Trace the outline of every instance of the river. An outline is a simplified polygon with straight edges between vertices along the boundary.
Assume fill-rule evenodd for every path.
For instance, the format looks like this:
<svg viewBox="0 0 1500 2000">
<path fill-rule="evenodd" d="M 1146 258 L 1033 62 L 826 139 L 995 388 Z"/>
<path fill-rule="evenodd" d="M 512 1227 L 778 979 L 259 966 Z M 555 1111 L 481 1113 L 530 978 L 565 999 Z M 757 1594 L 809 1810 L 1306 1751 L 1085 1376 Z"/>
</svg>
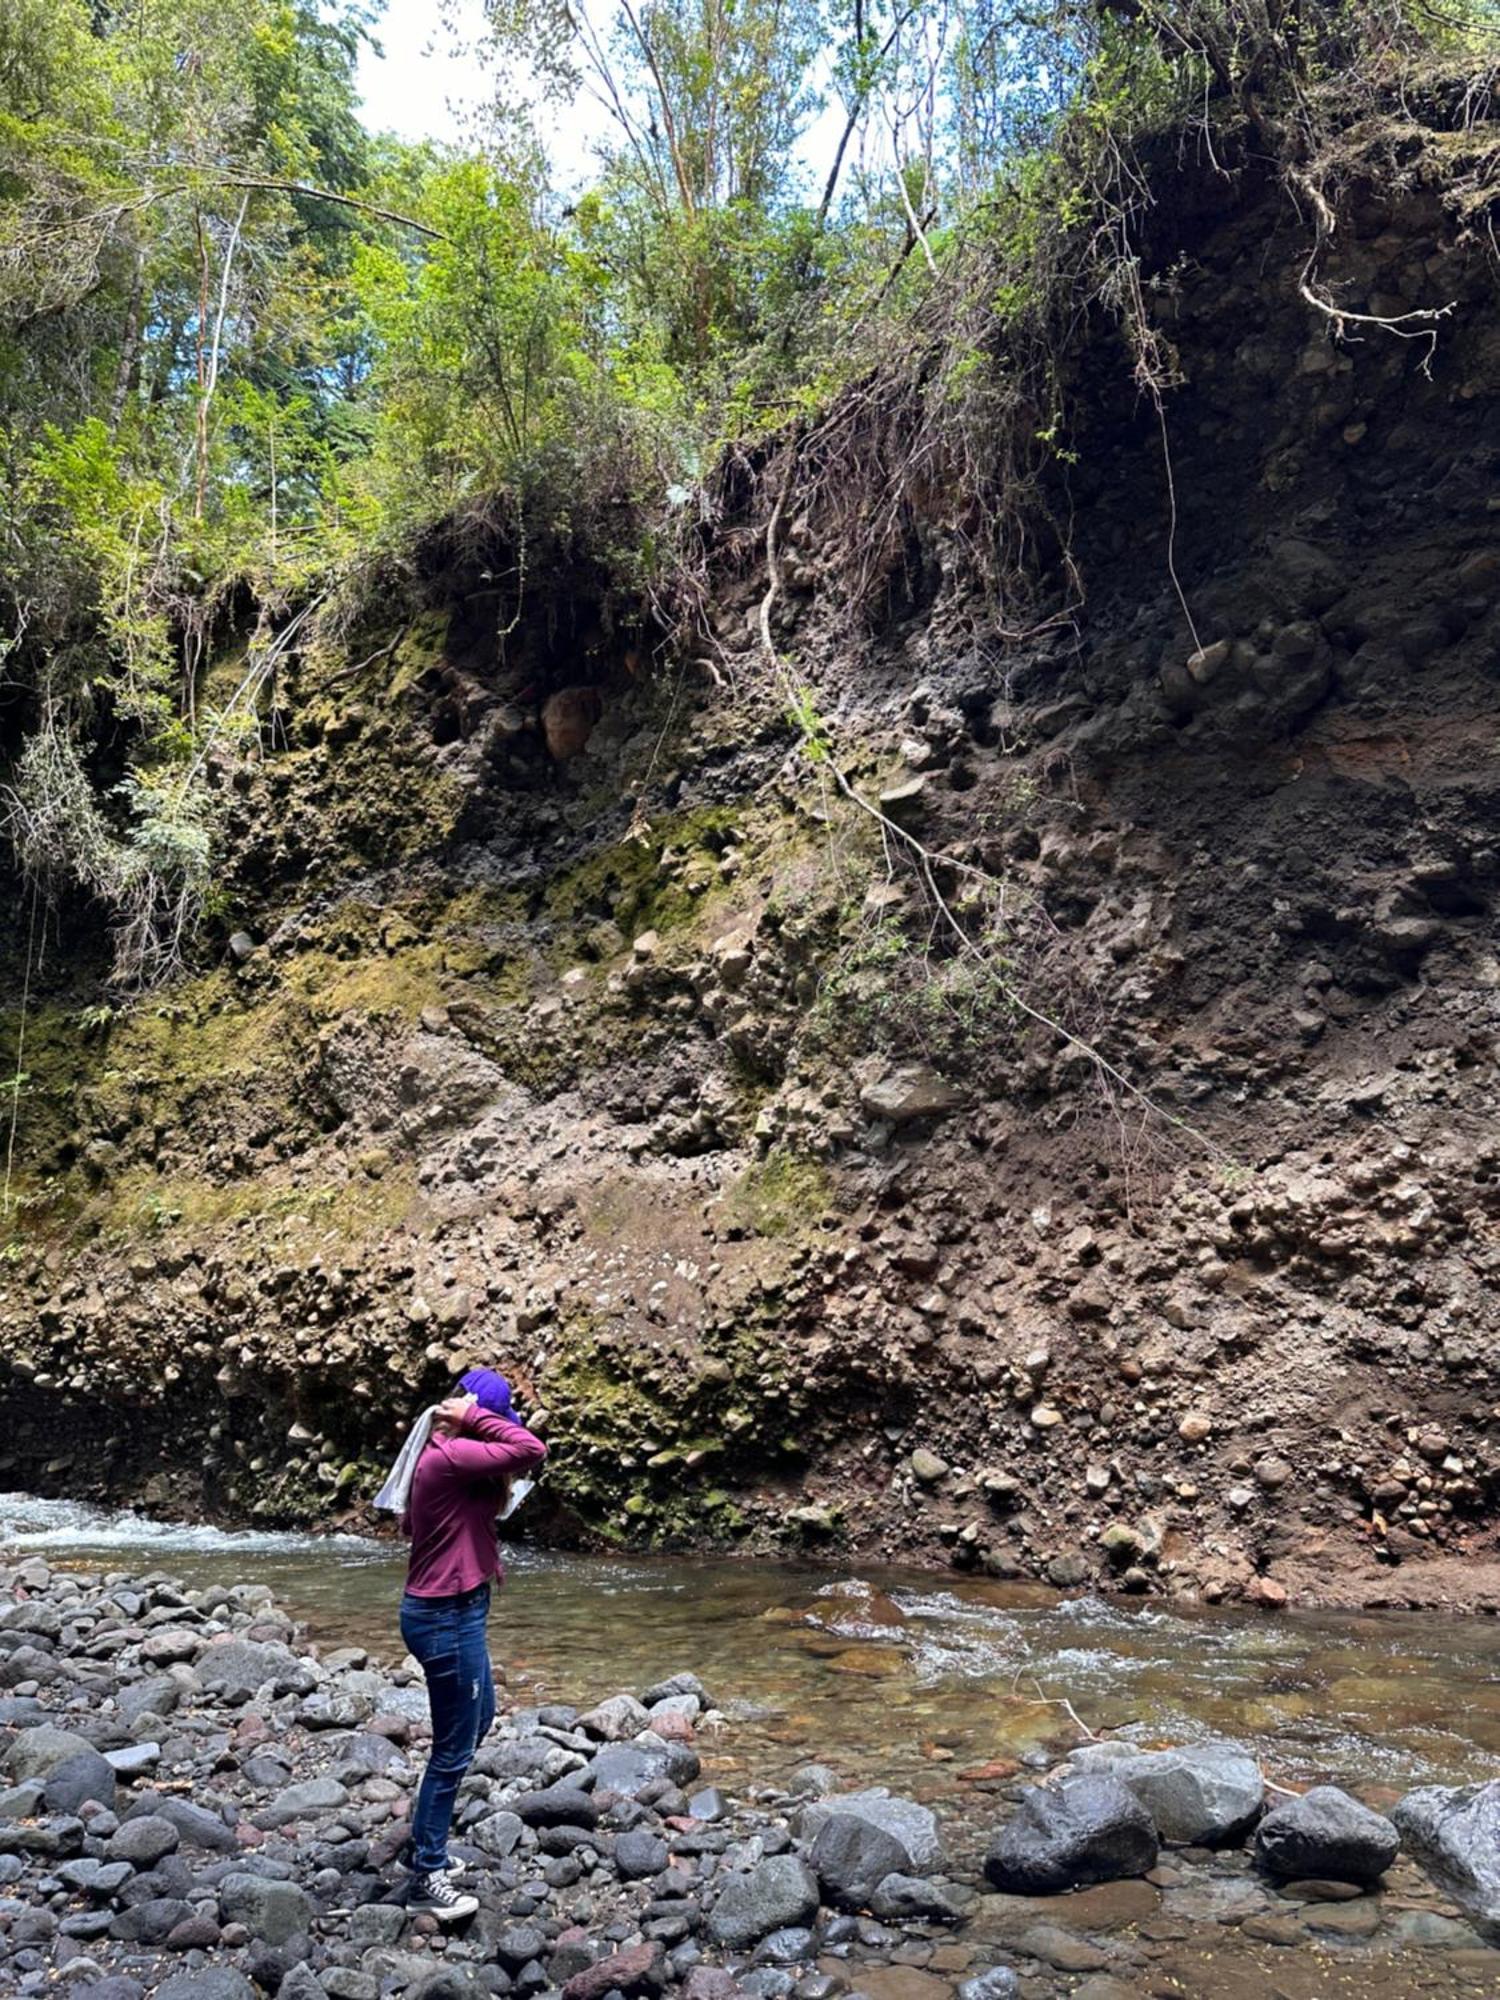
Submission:
<svg viewBox="0 0 1500 2000">
<path fill-rule="evenodd" d="M 1067 1705 L 1089 1730 L 1111 1730 L 1145 1743 L 1229 1735 L 1254 1744 L 1268 1770 L 1294 1780 L 1351 1783 L 1373 1799 L 1418 1783 L 1490 1779 L 1500 1758 L 1500 1623 L 1422 1614 L 1261 1614 L 1176 1607 L 872 1566 L 552 1554 L 521 1546 L 508 1553 L 510 1580 L 491 1622 L 496 1663 L 524 1698 L 587 1700 L 691 1666 L 737 1719 L 715 1771 L 776 1780 L 805 1760 L 825 1762 L 849 1782 L 884 1782 L 938 1802 L 970 1795 L 976 1770 L 995 1758 L 1042 1761 L 1081 1737 Z M 160 1523 L 68 1502 L 0 1494 L 0 1555 L 35 1550 L 57 1565 L 138 1573 L 158 1569 L 191 1582 L 264 1582 L 321 1639 L 393 1655 L 402 1555 L 389 1542 Z"/>
</svg>

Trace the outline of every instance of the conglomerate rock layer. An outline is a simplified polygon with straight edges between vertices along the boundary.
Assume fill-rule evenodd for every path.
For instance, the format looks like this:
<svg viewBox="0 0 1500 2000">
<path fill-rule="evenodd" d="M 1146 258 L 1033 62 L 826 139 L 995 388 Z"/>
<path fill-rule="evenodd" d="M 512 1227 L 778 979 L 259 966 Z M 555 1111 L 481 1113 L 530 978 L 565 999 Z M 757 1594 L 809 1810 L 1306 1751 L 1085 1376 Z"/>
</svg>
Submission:
<svg viewBox="0 0 1500 2000">
<path fill-rule="evenodd" d="M 587 570 L 536 579 L 531 618 L 500 641 L 492 571 L 457 545 L 392 595 L 379 641 L 289 670 L 259 760 L 226 772 L 226 915 L 191 976 L 129 1008 L 102 992 L 95 918 L 63 912 L 32 980 L 14 1182 L 22 1203 L 0 1266 L 0 1482 L 277 1519 L 355 1516 L 412 1407 L 476 1354 L 508 1367 L 554 1443 L 539 1532 L 674 1544 L 850 1548 L 1131 1590 L 1379 1602 L 1497 1602 L 1497 1003 L 1500 333 L 1492 249 L 1444 200 L 1441 164 L 1416 159 L 1403 181 L 1355 185 L 1318 278 L 1327 297 L 1387 316 L 1454 303 L 1429 340 L 1332 320 L 1300 294 L 1309 227 L 1279 186 L 1185 162 L 1167 183 L 1143 278 L 1181 376 L 1158 414 L 1099 316 L 1069 363 L 1072 428 L 1051 511 L 1071 521 L 1066 554 L 1042 555 L 1032 636 L 1009 633 L 940 534 L 921 535 L 867 630 L 839 617 L 816 512 L 789 507 L 770 624 L 838 771 L 937 858 L 931 866 L 838 791 L 761 644 L 765 520 L 748 515 L 712 576 L 716 660 L 643 665 Z M 19 894 L 4 975 L 14 1037 L 27 941 Z"/>
</svg>

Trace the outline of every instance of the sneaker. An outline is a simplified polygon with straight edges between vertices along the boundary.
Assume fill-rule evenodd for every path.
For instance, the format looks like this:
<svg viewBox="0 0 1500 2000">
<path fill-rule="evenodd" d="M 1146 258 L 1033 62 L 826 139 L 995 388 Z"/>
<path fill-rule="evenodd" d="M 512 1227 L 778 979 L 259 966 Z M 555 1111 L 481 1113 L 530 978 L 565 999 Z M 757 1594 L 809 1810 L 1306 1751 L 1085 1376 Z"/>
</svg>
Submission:
<svg viewBox="0 0 1500 2000">
<path fill-rule="evenodd" d="M 406 1904 L 408 1912 L 432 1914 L 440 1924 L 457 1922 L 475 1914 L 479 1907 L 478 1899 L 471 1894 L 463 1893 L 453 1888 L 442 1871 L 412 1878 Z"/>
</svg>

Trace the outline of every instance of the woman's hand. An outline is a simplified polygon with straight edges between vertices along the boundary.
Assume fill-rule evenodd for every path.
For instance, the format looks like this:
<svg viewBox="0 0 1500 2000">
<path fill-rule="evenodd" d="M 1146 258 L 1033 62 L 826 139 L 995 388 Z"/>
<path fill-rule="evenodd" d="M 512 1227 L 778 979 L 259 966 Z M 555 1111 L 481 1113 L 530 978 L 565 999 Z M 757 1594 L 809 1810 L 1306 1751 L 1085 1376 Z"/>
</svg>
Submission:
<svg viewBox="0 0 1500 2000">
<path fill-rule="evenodd" d="M 447 1399 L 437 1406 L 433 1421 L 433 1429 L 436 1434 L 449 1436 L 454 1435 L 461 1430 L 465 1417 L 473 1406 L 473 1399 L 465 1396 L 455 1396 Z"/>
</svg>

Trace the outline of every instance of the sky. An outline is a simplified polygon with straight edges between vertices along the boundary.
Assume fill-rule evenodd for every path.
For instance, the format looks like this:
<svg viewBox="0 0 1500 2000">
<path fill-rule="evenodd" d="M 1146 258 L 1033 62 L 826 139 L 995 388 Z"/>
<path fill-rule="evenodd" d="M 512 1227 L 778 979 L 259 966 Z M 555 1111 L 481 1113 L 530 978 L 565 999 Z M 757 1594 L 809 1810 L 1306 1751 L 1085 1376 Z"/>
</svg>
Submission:
<svg viewBox="0 0 1500 2000">
<path fill-rule="evenodd" d="M 492 79 L 473 51 L 483 40 L 484 13 L 482 0 L 449 0 L 442 17 L 434 0 L 388 0 L 376 31 L 383 54 L 377 59 L 366 45 L 357 68 L 366 125 L 373 131 L 391 131 L 406 139 L 463 140 L 468 120 L 492 95 Z M 589 179 L 595 143 L 609 131 L 608 118 L 585 92 L 572 106 L 542 107 L 536 121 L 559 185 L 574 191 Z M 842 115 L 834 104 L 812 123 L 798 150 L 805 173 L 820 179 L 833 152 Z"/>
<path fill-rule="evenodd" d="M 372 130 L 391 131 L 408 140 L 433 139 L 461 142 L 471 116 L 490 99 L 494 81 L 474 51 L 483 42 L 484 16 L 482 0 L 450 0 L 444 21 L 432 0 L 388 0 L 376 31 L 382 54 L 378 59 L 367 45 L 360 54 L 358 74 L 366 125 Z M 537 120 L 555 171 L 564 183 L 580 182 L 588 175 L 594 141 L 601 135 L 604 119 L 586 97 L 572 107 L 544 107 Z"/>
</svg>

